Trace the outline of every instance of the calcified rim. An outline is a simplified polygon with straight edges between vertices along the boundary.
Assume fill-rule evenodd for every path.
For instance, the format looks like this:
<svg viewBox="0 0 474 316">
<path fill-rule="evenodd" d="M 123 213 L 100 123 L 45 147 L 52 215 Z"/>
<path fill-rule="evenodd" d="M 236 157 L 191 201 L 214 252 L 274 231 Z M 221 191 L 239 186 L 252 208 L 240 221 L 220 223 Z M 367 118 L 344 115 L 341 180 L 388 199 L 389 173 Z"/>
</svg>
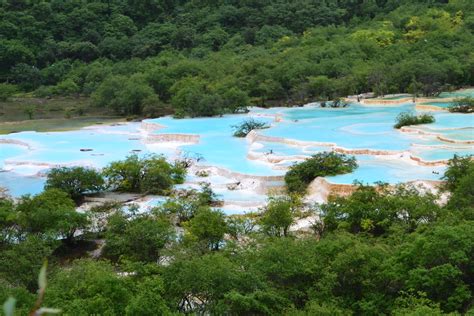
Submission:
<svg viewBox="0 0 474 316">
<path fill-rule="evenodd" d="M 260 141 L 281 143 L 302 148 L 304 153 L 311 146 L 326 147 L 331 150 L 341 153 L 357 155 L 389 156 L 402 155 L 408 153 L 408 157 L 414 162 L 420 165 L 427 166 L 432 166 L 445 165 L 448 160 L 438 160 L 428 161 L 414 155 L 408 151 L 392 150 L 356 149 L 351 149 L 339 146 L 335 143 L 311 141 L 303 141 L 279 137 L 268 136 L 260 134 L 255 131 L 251 131 L 246 138 L 248 142 L 253 143 Z M 139 135 L 141 140 L 148 144 L 168 142 L 178 142 L 181 144 L 195 144 L 200 142 L 200 135 L 196 134 L 171 133 L 157 134 L 153 134 L 150 132 L 166 128 L 165 125 L 145 120 L 141 122 Z M 287 156 L 267 155 L 249 150 L 246 157 L 251 160 L 258 160 L 271 165 L 274 170 L 284 170 L 288 167 L 277 165 L 285 162 L 303 160 L 309 156 L 303 155 L 291 155 Z M 284 178 L 281 176 L 263 176 L 253 175 L 236 172 L 218 166 L 211 166 L 220 171 L 220 174 L 225 177 L 238 179 L 249 178 L 258 179 L 266 181 L 280 181 Z M 5 164 L 14 165 L 29 165 L 48 168 L 60 166 L 81 165 L 91 166 L 92 164 L 86 161 L 71 163 L 54 163 L 27 161 L 5 160 Z M 453 140 L 445 137 L 441 134 L 412 127 L 404 127 L 400 130 L 404 132 L 435 136 L 440 140 L 450 143 L 461 144 L 473 144 L 474 140 L 463 141 Z M 23 146 L 31 150 L 33 146 L 26 142 L 13 139 L 0 139 L 0 143 L 5 143 Z M 254 113 L 253 116 L 262 116 L 274 118 L 277 122 L 283 120 L 283 114 L 278 112 L 276 113 Z M 450 129 L 465 129 L 470 127 L 452 128 Z M 125 134 L 129 134 L 138 135 L 135 133 L 120 133 Z M 202 166 L 202 168 L 209 168 L 210 166 Z M 440 148 L 435 145 L 431 148 Z"/>
<path fill-rule="evenodd" d="M 428 127 L 422 129 L 418 127 L 412 126 L 405 126 L 400 128 L 401 132 L 432 136 L 436 137 L 438 140 L 449 143 L 458 144 L 466 144 L 464 145 L 474 144 L 474 140 L 458 140 L 449 138 L 445 136 L 441 133 L 435 131 L 463 130 L 470 129 L 474 129 L 474 127 L 449 128 L 442 128 L 434 130 Z"/>
</svg>

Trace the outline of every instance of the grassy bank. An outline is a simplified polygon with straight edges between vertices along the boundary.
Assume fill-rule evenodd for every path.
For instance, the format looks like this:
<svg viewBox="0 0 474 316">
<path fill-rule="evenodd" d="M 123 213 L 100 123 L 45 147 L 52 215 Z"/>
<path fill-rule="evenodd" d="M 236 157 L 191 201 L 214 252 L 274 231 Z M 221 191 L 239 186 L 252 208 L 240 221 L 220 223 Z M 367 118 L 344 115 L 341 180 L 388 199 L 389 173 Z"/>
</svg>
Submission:
<svg viewBox="0 0 474 316">
<path fill-rule="evenodd" d="M 17 97 L 0 103 L 0 134 L 6 134 L 14 132 L 29 131 L 58 131 L 76 129 L 91 125 L 102 124 L 124 121 L 126 119 L 116 115 L 108 109 L 100 108 L 91 106 L 89 98 L 58 98 L 52 99 L 25 97 Z"/>
</svg>

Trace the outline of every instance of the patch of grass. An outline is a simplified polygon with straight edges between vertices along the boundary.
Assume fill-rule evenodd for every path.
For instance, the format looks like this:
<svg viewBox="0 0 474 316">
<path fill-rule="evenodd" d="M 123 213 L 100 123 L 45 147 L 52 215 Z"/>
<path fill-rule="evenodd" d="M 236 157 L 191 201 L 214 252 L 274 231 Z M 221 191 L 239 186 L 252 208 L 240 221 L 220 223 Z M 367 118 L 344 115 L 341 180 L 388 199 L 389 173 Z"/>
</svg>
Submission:
<svg viewBox="0 0 474 316">
<path fill-rule="evenodd" d="M 56 98 L 52 99 L 40 98 L 34 98 L 27 95 L 23 95 L 19 97 L 12 98 L 6 101 L 0 102 L 0 134 L 6 134 L 14 132 L 29 131 L 59 131 L 76 129 L 91 125 L 112 123 L 126 120 L 117 116 L 108 109 L 100 108 L 91 106 L 89 98 L 80 97 L 74 98 Z"/>
<path fill-rule="evenodd" d="M 78 129 L 92 125 L 107 124 L 124 121 L 124 118 L 100 117 L 83 117 L 81 118 L 74 118 L 68 119 L 64 118 L 60 119 L 49 119 L 31 120 L 0 123 L 0 134 L 6 134 L 25 131 L 36 131 L 40 132 L 53 131 L 62 131 Z"/>
<path fill-rule="evenodd" d="M 31 119 L 52 119 L 65 118 L 69 113 L 71 117 L 93 116 L 98 117 L 113 116 L 117 115 L 110 110 L 110 109 L 92 106 L 89 98 L 83 97 L 60 97 L 48 99 L 49 98 L 40 98 L 30 97 L 25 94 L 20 97 L 11 98 L 6 101 L 0 101 L 0 123 L 4 122 L 21 121 Z"/>
<path fill-rule="evenodd" d="M 407 112 L 403 112 L 398 115 L 396 120 L 397 120 L 396 124 L 393 126 L 397 129 L 399 129 L 404 126 L 415 125 L 423 124 L 427 124 L 435 122 L 435 119 L 433 115 L 429 114 L 425 114 L 417 115 Z"/>
</svg>

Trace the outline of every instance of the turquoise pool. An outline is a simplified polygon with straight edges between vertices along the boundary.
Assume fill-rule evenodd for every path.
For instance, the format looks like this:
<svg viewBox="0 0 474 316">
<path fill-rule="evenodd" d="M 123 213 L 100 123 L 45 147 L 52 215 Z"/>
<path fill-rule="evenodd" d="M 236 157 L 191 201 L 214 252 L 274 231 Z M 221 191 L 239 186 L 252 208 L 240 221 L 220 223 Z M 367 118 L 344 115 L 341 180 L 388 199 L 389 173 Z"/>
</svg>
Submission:
<svg viewBox="0 0 474 316">
<path fill-rule="evenodd" d="M 473 140 L 474 115 L 444 112 L 435 112 L 436 123 L 417 126 L 424 134 L 402 132 L 393 128 L 397 115 L 404 111 L 415 111 L 414 104 L 370 107 L 354 104 L 346 108 L 335 109 L 310 106 L 291 108 L 252 109 L 249 114 L 229 115 L 215 118 L 177 119 L 166 117 L 144 121 L 164 127 L 143 131 L 141 123 L 131 123 L 109 126 L 97 126 L 74 131 L 45 133 L 25 132 L 0 136 L 0 140 L 18 141 L 28 144 L 30 148 L 13 144 L 0 144 L 0 168 L 4 170 L 0 175 L 0 186 L 7 187 L 14 196 L 40 191 L 44 178 L 33 175 L 46 171 L 49 165 L 84 165 L 100 168 L 112 161 L 122 159 L 133 153 L 143 155 L 151 153 L 162 154 L 171 159 L 184 155 L 203 158 L 198 163 L 203 166 L 213 166 L 241 174 L 257 176 L 268 176 L 283 175 L 286 168 L 292 165 L 291 156 L 307 156 L 313 153 L 334 148 L 353 150 L 367 149 L 393 154 L 389 156 L 357 155 L 360 167 L 354 173 L 330 178 L 335 183 L 351 183 L 355 180 L 371 183 L 378 181 L 394 183 L 420 179 L 435 180 L 441 177 L 443 167 L 422 167 L 406 157 L 411 155 L 426 160 L 445 160 L 455 154 L 472 155 L 474 150 L 466 141 Z M 232 137 L 233 126 L 250 117 L 267 122 L 271 127 L 257 132 L 267 139 L 253 141 L 249 139 Z M 148 135 L 183 134 L 199 135 L 199 143 L 186 143 L 150 141 Z M 271 152 L 276 156 L 291 157 L 281 162 L 272 162 L 256 157 L 248 158 L 250 153 L 264 154 Z M 451 143 L 441 140 L 438 136 L 465 143 L 450 147 Z M 215 181 L 228 182 L 233 180 L 214 177 Z M 226 193 L 225 198 L 231 200 L 234 193 Z M 403 160 L 398 157 L 403 153 L 409 153 Z M 190 175 L 188 181 L 194 181 L 195 176 Z"/>
</svg>

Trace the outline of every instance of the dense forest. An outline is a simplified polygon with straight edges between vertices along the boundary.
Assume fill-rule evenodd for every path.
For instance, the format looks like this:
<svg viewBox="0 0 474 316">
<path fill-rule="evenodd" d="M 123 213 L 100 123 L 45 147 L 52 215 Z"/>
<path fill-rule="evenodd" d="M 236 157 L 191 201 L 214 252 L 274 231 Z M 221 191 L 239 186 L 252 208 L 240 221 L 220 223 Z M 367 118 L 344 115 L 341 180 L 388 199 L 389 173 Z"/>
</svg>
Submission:
<svg viewBox="0 0 474 316">
<path fill-rule="evenodd" d="M 179 161 L 172 166 L 160 157 L 141 159 L 132 156 L 125 160 L 111 163 L 102 173 L 81 167 L 62 167 L 49 173 L 44 192 L 34 196 L 25 196 L 15 203 L 8 198 L 0 198 L 0 300 L 7 300 L 7 310 L 12 311 L 14 301 L 17 315 L 24 315 L 41 307 L 60 309 L 64 315 L 170 315 L 178 313 L 210 315 L 474 315 L 474 161 L 469 157 L 453 157 L 443 178 L 445 182 L 439 195 L 408 185 L 389 186 L 381 184 L 375 187 L 358 184 L 355 192 L 345 197 L 333 197 L 324 205 L 306 205 L 296 194 L 269 197 L 267 206 L 258 213 L 226 216 L 216 208 L 219 199 L 205 183 L 200 190 L 170 190 L 173 183 L 181 183 L 187 165 Z M 86 194 L 99 192 L 107 181 L 116 191 L 135 192 L 160 192 L 169 196 L 165 203 L 145 213 L 139 213 L 137 207 L 110 202 L 77 212 L 75 208 Z M 306 232 L 290 229 L 299 218 L 314 218 Z M 48 259 L 48 275 L 42 267 L 44 258 Z M 330 163 L 335 157 L 329 156 L 325 163 Z"/>
<path fill-rule="evenodd" d="M 159 1 L 155 0 L 61 1 L 39 1 L 13 0 L 0 2 L 0 81 L 0 95 L 4 99 L 10 95 L 28 93 L 38 97 L 71 96 L 90 96 L 93 105 L 108 108 L 122 115 L 138 115 L 155 116 L 171 112 L 178 116 L 207 116 L 244 110 L 247 105 L 299 104 L 313 100 L 327 100 L 351 94 L 373 91 L 378 94 L 405 92 L 435 95 L 444 89 L 474 84 L 474 55 L 473 51 L 474 3 L 470 0 L 365 0 L 287 1 L 283 0 L 245 1 Z"/>
</svg>

